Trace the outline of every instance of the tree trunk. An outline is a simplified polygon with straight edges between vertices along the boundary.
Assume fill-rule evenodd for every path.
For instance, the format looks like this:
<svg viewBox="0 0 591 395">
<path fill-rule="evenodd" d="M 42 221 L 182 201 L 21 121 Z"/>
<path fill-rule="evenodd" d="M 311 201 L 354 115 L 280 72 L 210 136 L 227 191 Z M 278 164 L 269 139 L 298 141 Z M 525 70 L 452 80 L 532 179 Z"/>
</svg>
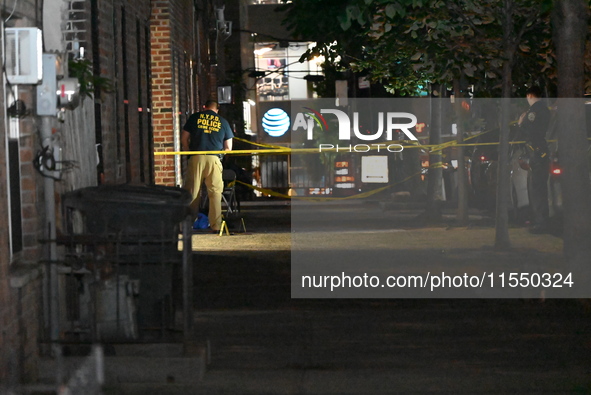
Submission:
<svg viewBox="0 0 591 395">
<path fill-rule="evenodd" d="M 584 53 L 589 15 L 589 6 L 587 0 L 562 0 L 555 2 L 552 16 L 554 40 L 556 47 L 558 66 L 558 123 L 560 127 L 558 136 L 559 146 L 559 158 L 563 171 L 561 184 L 562 188 L 564 217 L 564 252 L 575 280 L 587 288 L 591 279 L 589 272 L 591 265 L 591 187 L 587 154 L 589 143 L 586 138 L 585 108 L 582 96 L 584 89 Z"/>
<path fill-rule="evenodd" d="M 426 210 L 424 214 L 424 219 L 428 222 L 437 222 L 441 220 L 442 216 L 442 203 L 443 199 L 442 190 L 442 169 L 441 165 L 442 159 L 441 151 L 432 151 L 429 155 L 429 168 L 427 178 L 427 199 Z M 429 130 L 429 145 L 440 145 L 442 141 L 441 137 L 443 104 L 443 90 L 446 88 L 442 85 L 439 85 L 439 96 L 431 99 L 431 126 Z"/>
<path fill-rule="evenodd" d="M 457 172 L 458 194 L 458 204 L 456 217 L 457 223 L 461 226 L 466 226 L 468 223 L 468 207 L 467 184 L 467 174 L 465 164 L 464 149 L 466 148 L 460 145 L 464 142 L 463 136 L 464 130 L 464 119 L 462 105 L 462 99 L 460 93 L 460 85 L 459 80 L 455 79 L 454 84 L 455 102 L 454 106 L 456 114 L 457 134 L 456 140 L 459 145 L 456 150 L 458 163 Z"/>
<path fill-rule="evenodd" d="M 500 130 L 500 136 L 498 152 L 498 163 L 497 186 L 496 202 L 495 247 L 498 249 L 506 249 L 510 247 L 510 242 L 508 228 L 508 217 L 510 186 L 509 149 L 509 129 L 510 99 L 512 95 L 512 71 L 515 48 L 514 41 L 513 0 L 504 0 L 505 19 L 503 22 L 503 42 L 504 54 L 506 59 L 503 65 L 501 111 Z"/>
</svg>

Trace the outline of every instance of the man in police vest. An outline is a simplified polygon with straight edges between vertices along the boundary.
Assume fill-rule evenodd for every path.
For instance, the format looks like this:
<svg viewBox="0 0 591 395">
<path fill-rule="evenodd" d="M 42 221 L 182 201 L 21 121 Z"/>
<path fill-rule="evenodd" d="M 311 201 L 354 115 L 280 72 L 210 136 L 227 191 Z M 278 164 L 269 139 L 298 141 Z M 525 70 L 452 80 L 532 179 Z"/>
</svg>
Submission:
<svg viewBox="0 0 591 395">
<path fill-rule="evenodd" d="M 184 188 L 190 191 L 193 197 L 191 208 L 193 214 L 197 215 L 199 208 L 199 193 L 201 185 L 205 180 L 209 201 L 209 222 L 212 230 L 219 231 L 222 223 L 221 204 L 221 196 L 224 188 L 222 176 L 223 167 L 221 162 L 222 154 L 205 153 L 192 155 L 189 160 L 184 184 Z M 234 136 L 229 124 L 225 119 L 218 115 L 219 105 L 215 100 L 209 100 L 205 103 L 203 111 L 192 114 L 184 125 L 181 138 L 182 150 L 187 151 L 232 151 L 232 140 Z"/>
<path fill-rule="evenodd" d="M 529 231 L 533 233 L 545 233 L 548 229 L 548 219 L 549 215 L 548 194 L 549 162 L 549 152 L 546 137 L 547 130 L 551 118 L 551 114 L 544 100 L 542 100 L 542 91 L 538 86 L 533 86 L 526 91 L 526 96 L 530 109 L 521 115 L 518 123 L 525 136 L 526 141 L 526 150 L 528 151 L 530 160 L 529 165 L 531 170 L 530 177 L 529 194 L 530 202 L 533 214 L 533 225 Z"/>
</svg>

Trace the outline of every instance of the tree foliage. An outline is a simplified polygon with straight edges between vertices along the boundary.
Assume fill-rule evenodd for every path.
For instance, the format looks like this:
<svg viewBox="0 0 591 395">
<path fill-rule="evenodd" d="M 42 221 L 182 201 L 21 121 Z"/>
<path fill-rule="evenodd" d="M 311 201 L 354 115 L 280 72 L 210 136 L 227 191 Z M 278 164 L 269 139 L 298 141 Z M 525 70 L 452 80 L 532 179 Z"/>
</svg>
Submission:
<svg viewBox="0 0 591 395">
<path fill-rule="evenodd" d="M 323 54 L 328 62 L 356 71 L 367 70 L 373 81 L 381 82 L 392 92 L 403 95 L 413 95 L 422 90 L 426 82 L 451 84 L 454 79 L 464 78 L 482 96 L 500 96 L 504 61 L 511 60 L 517 94 L 525 84 L 537 83 L 549 86 L 555 83 L 556 73 L 548 18 L 551 2 L 547 0 L 453 0 L 449 1 L 435 0 L 297 0 L 288 5 L 288 25 L 298 36 L 317 41 L 317 46 L 304 56 L 311 57 Z M 506 17 L 508 10 L 513 17 L 511 29 L 507 32 Z"/>
<path fill-rule="evenodd" d="M 361 25 L 344 31 L 337 21 L 346 8 L 347 0 L 298 0 L 286 4 L 282 8 L 286 13 L 286 17 L 282 23 L 290 30 L 295 38 L 305 41 L 313 41 L 317 44 L 302 56 L 301 61 L 319 56 L 323 56 L 328 64 L 338 71 L 346 71 L 350 61 L 357 58 L 362 52 L 363 41 L 358 40 L 364 35 Z"/>
</svg>

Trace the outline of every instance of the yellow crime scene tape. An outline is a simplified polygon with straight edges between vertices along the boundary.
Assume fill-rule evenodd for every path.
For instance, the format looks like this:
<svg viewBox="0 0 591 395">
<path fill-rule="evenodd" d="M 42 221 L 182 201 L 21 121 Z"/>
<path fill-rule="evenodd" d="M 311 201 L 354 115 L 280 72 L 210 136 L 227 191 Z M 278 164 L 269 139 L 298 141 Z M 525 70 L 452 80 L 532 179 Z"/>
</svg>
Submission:
<svg viewBox="0 0 591 395">
<path fill-rule="evenodd" d="M 369 191 L 353 195 L 342 197 L 314 196 L 292 196 L 267 189 L 255 186 L 236 180 L 235 182 L 250 188 L 268 196 L 280 197 L 280 198 L 301 200 L 314 201 L 335 201 L 342 200 L 361 199 L 366 198 L 403 183 L 422 173 L 422 171 L 414 174 L 398 182 L 394 183 Z"/>
<path fill-rule="evenodd" d="M 324 152 L 352 152 L 346 151 L 343 147 L 335 148 L 324 148 L 320 151 L 318 147 L 314 148 L 294 148 L 254 142 L 236 137 L 233 139 L 235 140 L 263 148 L 252 150 L 212 151 L 157 151 L 153 154 L 157 156 L 174 155 L 217 154 L 234 155 L 238 156 L 243 155 L 253 155 L 280 154 L 284 155 L 297 154 L 310 154 Z M 293 196 L 285 194 L 272 190 L 256 186 L 237 180 L 235 182 L 257 191 L 265 195 L 279 198 L 308 200 L 312 201 L 317 200 L 328 201 L 358 199 L 366 198 L 403 183 L 415 177 L 420 176 L 425 168 L 432 169 L 444 167 L 443 162 L 437 162 L 431 164 L 420 171 L 400 181 L 369 191 L 344 197 L 312 196 Z M 447 148 L 458 147 L 465 147 L 488 146 L 498 145 L 500 142 L 472 143 L 460 143 L 456 140 L 451 140 L 441 144 L 422 144 L 419 142 L 408 140 L 401 140 L 397 141 L 389 141 L 378 144 L 368 145 L 370 151 L 375 151 L 386 145 L 399 145 L 404 149 L 413 149 L 418 148 L 426 150 L 430 153 L 442 151 Z M 467 137 L 462 141 L 467 141 L 481 136 L 494 130 L 492 129 Z M 512 141 L 508 143 L 512 145 L 519 144 L 525 144 L 525 141 Z M 558 140 L 548 140 L 548 142 L 555 142 Z"/>
<path fill-rule="evenodd" d="M 258 146 L 273 149 L 280 149 L 282 150 L 287 148 L 288 147 L 274 145 L 268 144 L 259 143 L 240 138 L 236 137 L 234 137 L 233 140 L 234 140 L 250 144 L 256 146 Z"/>
<path fill-rule="evenodd" d="M 158 156 L 175 155 L 220 154 L 240 156 L 241 155 L 282 154 L 288 155 L 291 154 L 316 154 L 320 152 L 347 152 L 345 147 L 324 148 L 320 151 L 318 147 L 312 148 L 294 148 L 254 142 L 247 140 L 235 137 L 234 140 L 246 143 L 263 148 L 263 149 L 248 150 L 216 151 L 155 151 L 153 155 Z M 440 144 L 423 144 L 410 140 L 398 140 L 396 141 L 388 141 L 377 144 L 368 144 L 369 151 L 374 151 L 379 150 L 388 145 L 399 145 L 404 149 L 409 149 L 420 148 L 432 152 L 436 152 L 450 147 L 461 146 L 495 145 L 499 142 L 485 143 L 465 143 L 459 144 L 456 139 Z M 466 138 L 464 141 L 469 140 L 490 132 L 493 130 L 488 130 Z M 511 144 L 516 144 L 525 143 L 525 141 L 520 141 L 516 142 L 511 142 Z"/>
<path fill-rule="evenodd" d="M 422 170 L 398 182 L 386 185 L 386 186 L 358 194 L 342 197 L 311 196 L 296 196 L 284 194 L 273 190 L 259 187 L 237 180 L 232 181 L 228 186 L 232 187 L 237 183 L 257 191 L 265 195 L 270 196 L 288 199 L 295 199 L 313 201 L 320 200 L 320 201 L 360 199 L 368 197 L 403 183 L 413 178 L 422 174 L 423 170 Z M 436 162 L 427 167 L 430 168 L 440 168 L 444 167 L 443 162 Z"/>
</svg>

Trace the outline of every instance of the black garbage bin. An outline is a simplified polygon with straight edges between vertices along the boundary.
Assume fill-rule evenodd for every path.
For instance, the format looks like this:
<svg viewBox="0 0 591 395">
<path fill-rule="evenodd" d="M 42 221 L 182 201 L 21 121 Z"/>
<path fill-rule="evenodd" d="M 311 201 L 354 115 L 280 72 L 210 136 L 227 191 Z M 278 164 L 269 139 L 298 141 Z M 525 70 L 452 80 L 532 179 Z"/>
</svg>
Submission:
<svg viewBox="0 0 591 395">
<path fill-rule="evenodd" d="M 173 276 L 178 270 L 182 261 L 182 254 L 178 251 L 180 224 L 190 213 L 191 194 L 187 191 L 177 187 L 133 185 L 104 185 L 76 190 L 64 195 L 63 204 L 66 215 L 66 233 L 73 236 L 78 236 L 77 240 L 96 257 L 93 269 L 100 276 L 99 285 L 123 279 L 130 279 L 134 286 L 125 288 L 137 291 L 137 325 L 141 328 L 154 328 L 161 329 L 171 321 Z M 121 313 L 127 311 L 120 296 L 121 287 L 110 287 L 120 293 L 117 297 L 96 299 L 103 300 L 116 300 L 117 305 L 101 306 L 96 311 L 117 309 L 117 322 L 111 326 L 116 327 L 119 333 Z M 103 323 L 101 337 L 116 337 L 116 334 L 109 334 L 109 325 Z M 76 248 L 82 248 L 79 242 Z"/>
<path fill-rule="evenodd" d="M 66 210 L 77 210 L 83 215 L 84 231 L 90 234 L 110 238 L 118 237 L 123 240 L 129 239 L 131 244 L 137 240 L 142 240 L 148 243 L 154 243 L 176 238 L 179 223 L 189 214 L 189 205 L 192 197 L 189 192 L 178 187 L 131 185 L 105 185 L 80 189 L 65 194 L 63 201 Z M 69 233 L 74 232 L 73 228 L 69 229 Z M 150 258 L 158 259 L 157 255 Z"/>
</svg>

